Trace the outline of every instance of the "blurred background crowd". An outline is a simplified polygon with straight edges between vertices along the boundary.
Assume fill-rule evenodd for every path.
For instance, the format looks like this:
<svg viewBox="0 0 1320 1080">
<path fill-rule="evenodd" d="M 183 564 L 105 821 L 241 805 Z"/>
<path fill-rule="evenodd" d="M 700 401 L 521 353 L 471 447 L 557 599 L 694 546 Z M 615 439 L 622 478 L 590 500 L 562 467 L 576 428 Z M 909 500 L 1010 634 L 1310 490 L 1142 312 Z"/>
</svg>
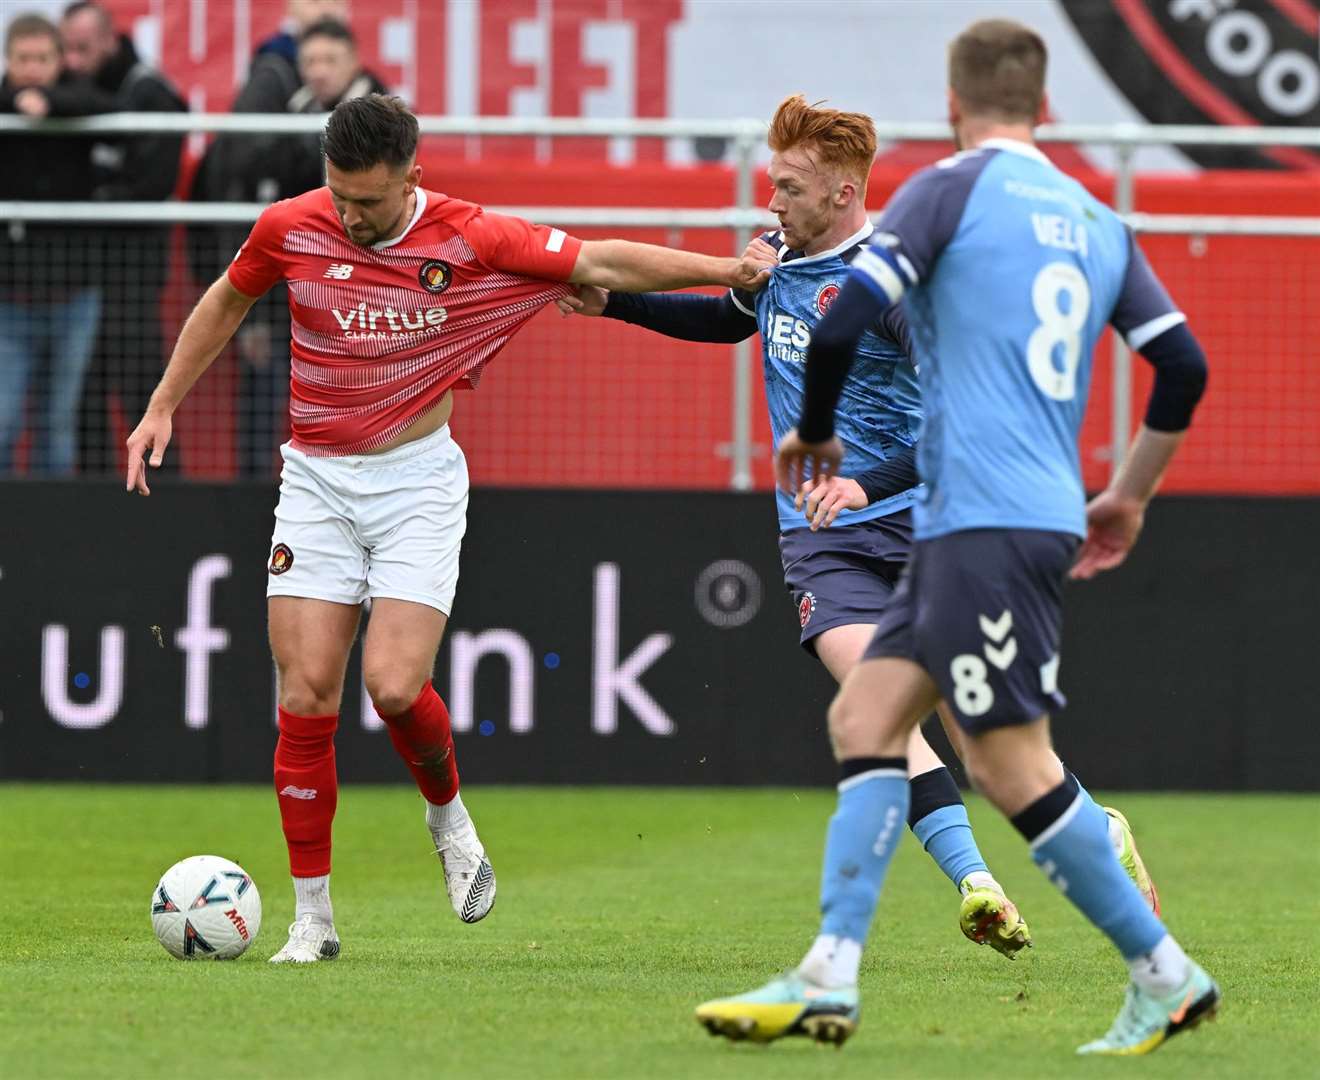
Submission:
<svg viewBox="0 0 1320 1080">
<path fill-rule="evenodd" d="M 0 475 L 21 467 L 28 475 L 63 476 L 116 470 L 118 434 L 140 416 L 169 356 L 161 328 L 174 230 L 170 225 L 124 224 L 87 225 L 14 221 L 0 235 Z M 269 202 L 309 191 L 323 182 L 316 135 L 221 135 L 212 141 L 189 177 L 182 174 L 184 134 L 9 134 L 0 143 L 7 166 L 0 169 L 0 200 L 69 202 L 166 200 L 177 195 L 196 202 Z M 0 113 L 59 118 L 122 112 L 186 112 L 188 105 L 169 79 L 140 59 L 130 36 L 117 31 L 111 13 L 95 2 L 74 2 L 55 21 L 38 12 L 17 14 L 6 26 Z M 361 63 L 343 0 L 290 0 L 279 32 L 256 45 L 245 82 L 234 91 L 232 112 L 312 115 L 327 112 L 343 99 L 390 89 Z M 288 384 L 288 313 L 281 288 L 264 297 L 234 341 L 240 381 L 234 436 L 240 477 L 270 477 L 283 428 Z M 195 292 L 221 274 L 248 227 L 193 224 L 185 232 L 186 269 Z M 182 457 L 175 447 L 166 467 L 177 472 Z M 103 273 L 110 265 L 132 268 L 132 273 Z"/>
<path fill-rule="evenodd" d="M 762 122 L 793 91 L 874 116 L 882 132 L 867 199 L 874 213 L 913 171 L 946 155 L 943 56 L 948 28 L 977 18 L 986 0 L 830 0 L 762 5 L 750 20 L 743 0 L 106 0 L 0 0 L 0 477 L 111 477 L 191 305 L 234 255 L 259 207 L 321 183 L 315 119 L 344 98 L 386 88 L 428 119 L 418 156 L 425 186 L 565 228 L 586 239 L 614 236 L 720 254 L 740 251 L 752 225 L 729 210 L 767 205 Z M 1319 23 L 1293 3 L 1138 5 L 1117 0 L 1013 0 L 1013 12 L 1049 42 L 1051 118 L 1087 136 L 1042 143 L 1049 158 L 1107 203 L 1140 215 L 1141 245 L 1206 345 L 1213 373 L 1197 425 L 1164 484 L 1168 492 L 1289 496 L 1320 494 L 1320 379 L 1311 344 L 1320 332 L 1320 148 L 1271 142 L 1269 129 L 1320 129 Z M 755 340 L 732 345 L 675 341 L 612 320 L 560 319 L 550 310 L 533 319 L 455 416 L 478 487 L 712 490 L 768 489 L 770 435 Z M 286 431 L 289 331 L 284 293 L 273 289 L 181 406 L 165 468 L 193 482 L 273 481 Z M 1149 372 L 1107 340 L 1096 350 L 1096 376 L 1082 434 L 1081 467 L 1088 488 L 1104 485 L 1148 387 Z M 99 114 L 128 112 L 161 120 L 147 131 Z M 1176 122 L 1211 134 L 1172 144 L 1165 126 Z M 217 130 L 209 118 L 230 111 L 250 130 Z M 596 434 L 591 444 L 562 435 L 587 428 Z M 304 132 L 276 132 L 296 116 Z"/>
</svg>

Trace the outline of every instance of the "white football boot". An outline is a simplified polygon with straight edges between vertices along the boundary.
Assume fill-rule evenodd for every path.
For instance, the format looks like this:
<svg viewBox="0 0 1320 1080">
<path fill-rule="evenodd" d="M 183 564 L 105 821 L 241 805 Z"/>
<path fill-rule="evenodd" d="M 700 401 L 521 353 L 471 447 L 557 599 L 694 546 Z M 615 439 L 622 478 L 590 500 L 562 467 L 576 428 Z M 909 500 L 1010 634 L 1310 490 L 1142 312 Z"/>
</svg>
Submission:
<svg viewBox="0 0 1320 1080">
<path fill-rule="evenodd" d="M 289 928 L 288 942 L 270 959 L 271 963 L 308 963 L 335 959 L 340 951 L 340 941 L 333 926 L 317 918 L 314 914 L 308 913 L 298 918 Z"/>
<path fill-rule="evenodd" d="M 462 921 L 474 924 L 491 912 L 496 896 L 496 881 L 492 866 L 478 837 L 470 816 L 456 795 L 454 802 L 447 805 L 444 824 L 429 825 L 444 872 L 447 891 L 452 907 Z"/>
</svg>

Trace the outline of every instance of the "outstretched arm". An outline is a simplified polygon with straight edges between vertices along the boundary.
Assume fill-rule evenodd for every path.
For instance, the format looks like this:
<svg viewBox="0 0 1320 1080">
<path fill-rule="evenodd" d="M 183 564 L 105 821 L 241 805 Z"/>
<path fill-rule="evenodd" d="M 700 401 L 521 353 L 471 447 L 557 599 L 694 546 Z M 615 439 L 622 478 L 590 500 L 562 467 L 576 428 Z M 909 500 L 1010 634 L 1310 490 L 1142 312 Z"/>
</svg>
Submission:
<svg viewBox="0 0 1320 1080">
<path fill-rule="evenodd" d="M 756 320 L 735 304 L 730 294 L 715 296 L 686 293 L 607 293 L 602 310 L 594 312 L 587 308 L 582 312 L 599 314 L 645 328 L 669 337 L 686 341 L 730 344 L 744 340 L 757 332 Z M 561 300 L 561 307 L 573 299 Z"/>
<path fill-rule="evenodd" d="M 484 264 L 490 268 L 553 281 L 592 286 L 618 292 L 641 293 L 713 285 L 756 291 L 766 282 L 775 260 L 751 249 L 738 258 L 718 257 L 622 240 L 582 241 L 558 229 L 495 213 L 477 211 L 465 225 L 464 237 Z"/>
<path fill-rule="evenodd" d="M 748 253 L 737 259 L 712 256 L 623 240 L 583 242 L 568 280 L 573 283 L 595 285 L 612 291 L 638 293 L 679 289 L 705 285 L 720 285 L 741 289 L 756 290 L 768 279 L 771 263 Z"/>
<path fill-rule="evenodd" d="M 732 344 L 745 340 L 758 330 L 754 296 L 744 291 L 741 298 L 732 290 L 719 297 L 691 294 L 643 293 L 639 294 L 612 292 L 594 285 L 580 285 L 576 294 L 562 298 L 556 302 L 563 315 L 578 313 L 587 316 L 604 316 L 637 325 L 672 338 L 699 342 Z M 759 236 L 749 244 L 743 255 L 758 264 L 776 265 L 780 252 Z"/>
<path fill-rule="evenodd" d="M 224 348 L 255 301 L 232 286 L 226 276 L 222 276 L 205 293 L 183 326 L 166 370 L 149 403 L 145 414 L 128 440 L 128 462 L 126 490 L 149 495 L 144 456 L 150 450 L 150 466 L 159 467 L 172 434 L 172 415 L 191 388 Z"/>
</svg>

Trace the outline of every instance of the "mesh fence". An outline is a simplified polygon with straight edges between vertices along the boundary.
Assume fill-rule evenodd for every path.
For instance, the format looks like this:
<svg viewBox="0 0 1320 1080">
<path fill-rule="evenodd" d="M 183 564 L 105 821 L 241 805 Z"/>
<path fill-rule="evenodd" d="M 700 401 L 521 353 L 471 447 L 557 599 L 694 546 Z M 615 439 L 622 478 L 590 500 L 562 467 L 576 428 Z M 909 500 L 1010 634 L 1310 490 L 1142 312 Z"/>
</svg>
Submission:
<svg viewBox="0 0 1320 1080">
<path fill-rule="evenodd" d="M 198 282 L 226 265 L 246 228 L 10 223 L 0 263 L 0 473 L 24 476 L 122 474 L 124 440 L 145 406 L 182 321 L 200 293 Z M 552 307 L 538 315 L 492 364 L 477 391 L 458 395 L 453 426 L 468 454 L 474 482 L 485 485 L 709 489 L 728 487 L 734 411 L 732 347 L 674 341 L 607 319 L 561 318 Z M 1145 236 L 1143 245 L 1207 349 L 1212 370 L 1209 390 L 1187 445 L 1170 473 L 1165 491 L 1320 494 L 1320 369 L 1311 361 L 1320 327 L 1320 238 Z M 240 333 L 180 407 L 167 468 L 186 478 L 271 480 L 278 474 L 278 445 L 287 437 L 288 317 L 278 290 L 256 307 Z M 1099 347 L 1081 454 L 1087 485 L 1098 488 L 1108 477 L 1111 422 L 1109 342 Z M 608 234 L 716 253 L 733 250 L 731 230 L 610 230 Z M 753 476 L 755 487 L 768 487 L 770 437 L 753 338 Z M 1150 382 L 1146 364 L 1134 359 L 1133 422 L 1138 421 Z M 606 231 L 574 230 L 587 239 Z"/>
<path fill-rule="evenodd" d="M 1139 241 L 1162 280 L 1183 311 L 1209 359 L 1210 379 L 1193 425 L 1161 487 L 1163 492 L 1292 495 L 1320 493 L 1320 376 L 1311 360 L 1313 335 L 1320 331 L 1320 284 L 1306 274 L 1306 263 L 1320 256 L 1320 238 L 1248 236 L 1145 235 Z M 1090 490 L 1101 488 L 1110 474 L 1112 426 L 1112 333 L 1107 333 L 1095 354 L 1091 395 L 1080 441 L 1084 477 Z M 1130 428 L 1140 425 L 1154 372 L 1138 355 L 1131 360 L 1132 378 Z"/>
<path fill-rule="evenodd" d="M 23 256 L 0 261 L 0 470 L 26 476 L 121 474 L 124 467 L 124 441 L 146 406 L 177 334 L 209 275 L 220 273 L 247 231 L 229 226 L 101 227 L 41 224 L 13 225 L 5 251 Z M 474 482 L 495 485 L 718 488 L 728 486 L 732 395 L 731 348 L 673 342 L 604 318 L 563 317 L 551 306 L 539 314 L 492 363 L 476 392 L 458 392 L 452 425 L 469 455 Z M 196 385 L 176 413 L 167 469 L 185 479 L 270 479 L 279 473 L 278 445 L 288 437 L 289 323 L 284 289 L 279 286 L 255 305 L 233 340 Z M 723 254 L 733 249 L 732 231 L 614 230 L 609 235 Z"/>
<path fill-rule="evenodd" d="M 1171 470 L 1165 490 L 1291 494 L 1320 493 L 1320 370 L 1315 363 L 1315 342 L 1320 339 L 1320 278 L 1313 272 L 1320 259 L 1320 238 L 1175 235 L 1143 238 L 1143 246 L 1207 349 L 1211 368 L 1209 386 L 1188 439 Z M 1150 368 L 1138 359 L 1134 366 L 1134 401 L 1143 402 L 1150 388 Z"/>
</svg>

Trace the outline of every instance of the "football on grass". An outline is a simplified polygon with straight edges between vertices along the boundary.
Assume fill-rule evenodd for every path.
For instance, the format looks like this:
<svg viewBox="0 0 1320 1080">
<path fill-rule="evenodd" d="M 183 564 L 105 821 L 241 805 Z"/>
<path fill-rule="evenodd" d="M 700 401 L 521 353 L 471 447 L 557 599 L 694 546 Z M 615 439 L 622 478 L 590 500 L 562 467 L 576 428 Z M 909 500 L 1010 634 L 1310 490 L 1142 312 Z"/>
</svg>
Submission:
<svg viewBox="0 0 1320 1080">
<path fill-rule="evenodd" d="M 241 955 L 258 934 L 261 920 L 261 903 L 258 891 L 250 876 L 236 863 L 214 855 L 198 855 L 180 861 L 168 869 L 158 883 L 152 896 L 151 913 L 153 929 L 162 946 L 172 955 L 181 959 L 232 959 Z"/>
</svg>

